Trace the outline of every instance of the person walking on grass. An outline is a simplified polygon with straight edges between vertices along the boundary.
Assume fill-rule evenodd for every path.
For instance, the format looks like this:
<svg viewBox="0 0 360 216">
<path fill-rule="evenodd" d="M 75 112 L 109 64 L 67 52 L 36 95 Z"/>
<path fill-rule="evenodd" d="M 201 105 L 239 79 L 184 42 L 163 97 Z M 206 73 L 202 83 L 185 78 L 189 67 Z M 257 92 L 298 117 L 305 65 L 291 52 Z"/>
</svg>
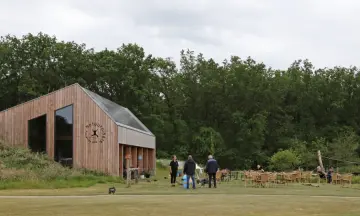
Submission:
<svg viewBox="0 0 360 216">
<path fill-rule="evenodd" d="M 195 188 L 195 176 L 196 164 L 191 155 L 189 155 L 188 158 L 189 159 L 185 162 L 183 172 L 186 176 L 187 174 L 187 189 L 189 189 L 189 183 L 190 177 L 192 180 L 192 186 L 194 190 Z"/>
<path fill-rule="evenodd" d="M 175 187 L 176 179 L 178 171 L 178 166 L 179 166 L 176 155 L 173 155 L 172 159 L 169 165 L 170 172 L 171 178 L 171 183 L 172 187 Z"/>
<path fill-rule="evenodd" d="M 212 155 L 209 155 L 208 158 L 208 160 L 206 164 L 205 171 L 208 174 L 209 178 L 209 188 L 211 188 L 211 183 L 213 179 L 214 184 L 214 188 L 216 188 L 216 174 L 218 170 L 218 164 L 216 160 L 215 159 L 214 160 Z"/>
<path fill-rule="evenodd" d="M 332 167 L 328 170 L 327 177 L 327 181 L 330 185 L 332 182 L 332 175 L 334 171 L 333 167 Z"/>
</svg>

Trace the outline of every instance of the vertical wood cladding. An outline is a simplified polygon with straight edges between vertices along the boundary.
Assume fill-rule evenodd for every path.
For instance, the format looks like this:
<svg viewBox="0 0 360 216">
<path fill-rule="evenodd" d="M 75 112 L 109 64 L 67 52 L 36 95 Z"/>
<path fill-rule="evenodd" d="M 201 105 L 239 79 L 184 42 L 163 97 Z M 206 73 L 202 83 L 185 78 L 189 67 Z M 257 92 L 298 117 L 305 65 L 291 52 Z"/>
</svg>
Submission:
<svg viewBox="0 0 360 216">
<path fill-rule="evenodd" d="M 74 167 L 91 169 L 100 171 L 115 175 L 119 175 L 119 151 L 117 126 L 110 118 L 107 114 L 103 112 L 81 88 L 77 83 L 41 97 L 0 112 L 0 139 L 5 141 L 8 145 L 17 146 L 28 147 L 28 121 L 45 114 L 47 115 L 47 153 L 52 159 L 54 156 L 54 129 L 55 111 L 66 106 L 73 105 L 73 163 Z M 98 128 L 104 136 L 94 140 L 88 140 L 86 126 Z"/>
<path fill-rule="evenodd" d="M 82 90 L 80 86 L 78 86 L 76 101 L 77 111 L 75 115 L 75 119 L 78 123 L 76 124 L 75 131 L 76 137 L 74 137 L 74 149 L 75 155 L 74 155 L 76 164 L 74 163 L 77 167 L 84 167 L 90 169 L 99 170 L 114 175 L 119 175 L 119 149 L 117 133 L 117 126 L 107 114 Z M 94 129 L 98 129 L 98 139 L 92 140 L 88 139 L 92 132 L 90 129 Z"/>
</svg>

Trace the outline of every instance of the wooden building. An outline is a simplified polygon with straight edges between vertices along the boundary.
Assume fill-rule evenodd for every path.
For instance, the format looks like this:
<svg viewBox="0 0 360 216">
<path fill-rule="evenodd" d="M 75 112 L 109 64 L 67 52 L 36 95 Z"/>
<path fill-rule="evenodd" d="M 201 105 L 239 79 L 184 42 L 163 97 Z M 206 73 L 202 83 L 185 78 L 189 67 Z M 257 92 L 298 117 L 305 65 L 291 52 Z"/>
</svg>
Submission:
<svg viewBox="0 0 360 216">
<path fill-rule="evenodd" d="M 76 168 L 83 168 L 101 171 L 113 175 L 122 175 L 124 168 L 124 161 L 125 155 L 131 155 L 131 167 L 137 167 L 141 170 L 148 171 L 155 170 L 155 137 L 151 132 L 130 110 L 100 96 L 82 87 L 77 83 L 64 88 L 8 109 L 0 112 L 0 139 L 10 145 L 28 147 L 33 151 L 45 152 L 56 161 L 63 163 L 67 163 Z"/>
</svg>

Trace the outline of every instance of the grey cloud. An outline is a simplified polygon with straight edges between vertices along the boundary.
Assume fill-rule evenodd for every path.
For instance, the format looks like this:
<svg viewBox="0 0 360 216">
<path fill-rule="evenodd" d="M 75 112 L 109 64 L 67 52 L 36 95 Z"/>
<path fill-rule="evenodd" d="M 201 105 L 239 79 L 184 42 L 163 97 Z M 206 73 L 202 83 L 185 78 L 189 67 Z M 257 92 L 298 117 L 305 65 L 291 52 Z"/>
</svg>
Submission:
<svg viewBox="0 0 360 216">
<path fill-rule="evenodd" d="M 332 1 L 320 0 L 225 0 L 221 1 L 209 0 L 175 0 L 171 1 L 161 0 L 138 0 L 134 1 L 116 0 L 104 0 L 100 1 L 90 0 L 36 0 L 32 1 L 18 0 L 3 0 L 0 7 L 1 35 L 9 33 L 19 35 L 43 31 L 51 35 L 56 34 L 61 40 L 73 40 L 98 49 L 119 47 L 122 43 L 136 42 L 144 47 L 147 52 L 164 57 L 173 57 L 178 60 L 180 50 L 189 48 L 220 61 L 233 55 L 239 55 L 244 58 L 250 55 L 260 61 L 277 68 L 286 68 L 297 58 L 309 58 L 317 67 L 356 64 L 358 59 L 357 52 L 360 48 L 359 38 L 360 32 L 357 27 L 360 23 L 360 16 L 357 12 L 360 8 L 360 2 L 353 0 L 336 0 Z"/>
</svg>

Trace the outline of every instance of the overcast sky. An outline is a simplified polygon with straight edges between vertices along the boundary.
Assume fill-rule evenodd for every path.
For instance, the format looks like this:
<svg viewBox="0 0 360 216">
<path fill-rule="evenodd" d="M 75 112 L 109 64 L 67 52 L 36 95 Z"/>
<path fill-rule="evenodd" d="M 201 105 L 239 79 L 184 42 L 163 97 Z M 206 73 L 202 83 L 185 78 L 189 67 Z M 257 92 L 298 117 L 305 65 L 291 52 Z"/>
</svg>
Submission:
<svg viewBox="0 0 360 216">
<path fill-rule="evenodd" d="M 86 43 L 88 47 L 98 50 L 106 48 L 115 49 L 123 43 L 136 43 L 144 47 L 146 52 L 162 57 L 171 57 L 175 60 L 179 59 L 180 50 L 188 48 L 220 61 L 233 55 L 237 55 L 243 58 L 250 56 L 274 68 L 286 68 L 295 60 L 309 58 L 316 67 L 349 66 L 360 66 L 360 0 L 220 0 L 42 0 L 0 0 L 0 35 L 12 34 L 18 36 L 29 33 L 37 33 L 41 31 L 51 35 L 55 35 L 62 40 L 73 40 L 79 43 Z"/>
</svg>

